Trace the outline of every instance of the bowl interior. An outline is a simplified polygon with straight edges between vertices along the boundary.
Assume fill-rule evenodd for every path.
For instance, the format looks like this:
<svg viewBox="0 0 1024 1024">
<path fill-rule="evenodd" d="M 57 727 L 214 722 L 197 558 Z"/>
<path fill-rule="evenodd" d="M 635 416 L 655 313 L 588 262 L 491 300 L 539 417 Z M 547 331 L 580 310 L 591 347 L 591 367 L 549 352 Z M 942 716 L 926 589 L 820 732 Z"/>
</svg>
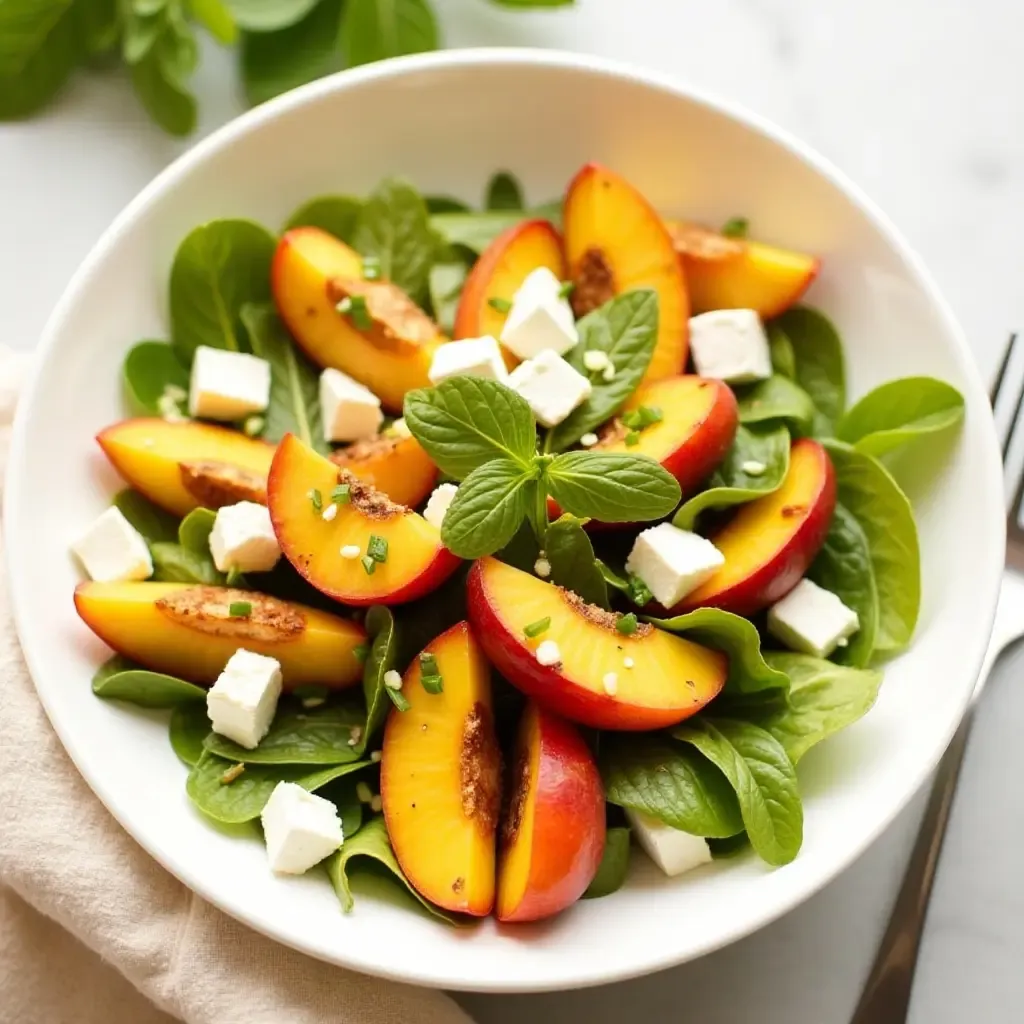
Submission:
<svg viewBox="0 0 1024 1024">
<path fill-rule="evenodd" d="M 50 322 L 36 379 L 23 403 L 7 488 L 7 549 L 18 624 L 34 679 L 52 720 L 81 771 L 112 812 L 149 852 L 200 894 L 259 930 L 329 961 L 408 981 L 466 989 L 521 990 L 578 986 L 624 978 L 692 958 L 741 936 L 795 906 L 850 862 L 902 807 L 939 756 L 967 702 L 987 639 L 1002 556 L 1001 479 L 986 401 L 955 325 L 916 263 L 866 201 L 799 146 L 723 107 L 693 98 L 679 87 L 584 58 L 505 51 L 435 55 L 384 65 L 326 80 L 252 113 L 201 144 L 157 180 L 115 223 L 79 273 Z M 70 594 L 78 577 L 67 544 L 107 504 L 118 483 L 91 439 L 98 429 L 123 415 L 118 368 L 127 346 L 142 337 L 166 337 L 166 277 L 175 246 L 191 227 L 211 217 L 253 217 L 275 228 L 300 201 L 325 192 L 366 192 L 382 175 L 405 174 L 425 190 L 454 194 L 476 202 L 491 171 L 507 167 L 520 176 L 532 201 L 556 197 L 582 162 L 605 161 L 635 181 L 660 210 L 716 223 L 738 214 L 750 217 L 759 237 L 821 254 L 825 268 L 808 299 L 836 319 L 847 345 L 851 394 L 898 375 L 926 372 L 949 380 L 967 393 L 967 420 L 939 470 L 914 487 L 924 556 L 924 606 L 912 651 L 888 666 L 879 704 L 859 725 L 812 753 L 800 767 L 806 802 L 806 845 L 796 862 L 770 871 L 752 859 L 728 860 L 670 882 L 638 855 L 628 886 L 611 898 L 584 903 L 550 923 L 504 930 L 489 921 L 474 929 L 450 930 L 392 900 L 367 896 L 345 917 L 319 872 L 293 881 L 271 877 L 260 838 L 223 835 L 193 812 L 184 793 L 185 771 L 167 745 L 165 719 L 99 701 L 90 693 L 89 678 L 106 653 L 75 617 Z"/>
</svg>

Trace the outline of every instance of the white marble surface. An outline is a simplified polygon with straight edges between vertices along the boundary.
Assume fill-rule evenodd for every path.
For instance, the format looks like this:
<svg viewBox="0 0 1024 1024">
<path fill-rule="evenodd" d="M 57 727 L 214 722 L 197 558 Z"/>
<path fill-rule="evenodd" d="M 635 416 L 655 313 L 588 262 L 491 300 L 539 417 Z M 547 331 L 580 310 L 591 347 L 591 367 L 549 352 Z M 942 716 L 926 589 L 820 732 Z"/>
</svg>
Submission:
<svg viewBox="0 0 1024 1024">
<path fill-rule="evenodd" d="M 592 52 L 646 64 L 737 100 L 802 136 L 850 174 L 883 206 L 921 252 L 965 327 L 983 372 L 991 376 L 1008 329 L 1024 326 L 1024 132 L 1024 63 L 1018 55 L 1024 9 L 1009 0 L 607 0 L 577 0 L 576 9 L 515 15 L 480 0 L 437 0 L 449 45 L 544 45 Z M 580 993 L 522 997 L 464 997 L 464 1004 L 485 1024 L 530 1020 L 535 1024 L 582 1019 L 598 1024 L 633 1020 L 717 1024 L 842 1024 L 849 1019 L 903 867 L 921 805 L 920 800 L 851 870 L 799 910 L 759 934 L 700 962 L 632 983 Z M 72 271 L 119 209 L 183 147 L 149 126 L 122 81 L 109 77 L 84 79 L 44 119 L 0 129 L 0 342 L 30 349 Z M 1010 771 L 1024 721 L 1024 691 L 1012 683 L 1024 667 L 1024 655 L 997 668 L 974 734 L 931 913 L 911 1020 L 916 1024 L 986 1024 L 1018 1019 L 1024 995 L 1024 897 L 1017 840 L 1024 839 L 1024 808 Z M 205 133 L 238 111 L 227 54 L 209 49 L 199 76 Z"/>
</svg>

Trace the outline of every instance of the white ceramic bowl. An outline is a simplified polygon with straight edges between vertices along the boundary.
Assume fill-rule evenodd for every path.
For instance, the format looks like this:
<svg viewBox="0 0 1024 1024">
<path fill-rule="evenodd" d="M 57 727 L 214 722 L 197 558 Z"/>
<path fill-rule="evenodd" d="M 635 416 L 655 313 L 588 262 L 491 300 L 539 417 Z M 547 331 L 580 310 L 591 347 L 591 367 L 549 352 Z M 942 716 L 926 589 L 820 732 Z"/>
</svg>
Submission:
<svg viewBox="0 0 1024 1024">
<path fill-rule="evenodd" d="M 883 830 L 921 784 L 947 743 L 968 701 L 989 634 L 1003 550 L 1001 474 L 987 403 L 961 333 L 918 260 L 876 208 L 833 168 L 784 133 L 722 102 L 696 95 L 679 83 L 587 57 L 512 50 L 441 53 L 339 74 L 258 109 L 209 137 L 162 174 L 118 218 L 79 270 L 48 324 L 36 376 L 20 408 L 6 494 L 7 555 L 18 627 L 40 697 L 71 756 L 99 797 L 146 850 L 203 897 L 262 932 L 325 960 L 405 981 L 463 989 L 525 991 L 581 986 L 622 979 L 679 963 L 738 939 L 797 905 L 842 870 Z M 718 863 L 673 882 L 637 855 L 627 887 L 610 898 L 583 903 L 556 920 L 530 927 L 449 929 L 392 902 L 363 897 L 346 917 L 318 872 L 293 881 L 271 877 L 261 842 L 221 834 L 192 811 L 184 791 L 185 772 L 169 748 L 163 715 L 137 713 L 91 696 L 89 678 L 106 653 L 74 615 L 71 596 L 77 577 L 67 544 L 107 503 L 117 485 L 92 436 L 122 414 L 119 368 L 125 349 L 139 337 L 167 335 L 165 297 L 170 259 L 184 233 L 206 219 L 239 215 L 277 226 L 299 201 L 330 191 L 360 193 L 386 174 L 408 175 L 427 191 L 454 193 L 476 201 L 491 171 L 510 167 L 538 202 L 560 193 L 577 167 L 589 160 L 606 161 L 637 183 L 660 210 L 717 223 L 736 213 L 751 217 L 759 237 L 822 255 L 824 270 L 808 299 L 835 318 L 847 343 L 852 394 L 900 374 L 926 373 L 950 380 L 967 394 L 967 419 L 946 460 L 916 495 L 924 564 L 924 605 L 913 649 L 888 667 L 880 700 L 864 721 L 808 756 L 800 771 L 806 806 L 806 842 L 794 864 L 771 871 L 752 858 Z"/>
</svg>

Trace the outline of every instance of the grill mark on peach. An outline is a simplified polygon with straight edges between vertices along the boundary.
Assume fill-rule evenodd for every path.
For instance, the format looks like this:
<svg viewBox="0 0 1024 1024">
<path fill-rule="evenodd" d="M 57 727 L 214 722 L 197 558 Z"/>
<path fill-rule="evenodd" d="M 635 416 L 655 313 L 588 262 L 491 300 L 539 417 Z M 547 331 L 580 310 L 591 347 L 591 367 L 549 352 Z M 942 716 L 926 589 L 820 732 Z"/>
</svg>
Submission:
<svg viewBox="0 0 1024 1024">
<path fill-rule="evenodd" d="M 460 786 L 462 810 L 466 817 L 477 822 L 484 834 L 492 832 L 496 825 L 500 807 L 500 758 L 498 744 L 490 711 L 485 705 L 477 700 L 467 715 L 464 724 L 460 755 Z"/>
<path fill-rule="evenodd" d="M 377 521 L 387 521 L 409 513 L 410 509 L 406 506 L 394 502 L 385 494 L 359 478 L 349 470 L 343 468 L 338 471 L 338 481 L 349 486 L 350 501 L 353 507 L 367 518 Z"/>
<path fill-rule="evenodd" d="M 530 753 L 528 744 L 522 744 L 516 752 L 516 757 L 509 780 L 509 797 L 502 828 L 502 844 L 507 847 L 513 845 L 518 835 L 521 826 L 529 791 L 530 775 Z"/>
<path fill-rule="evenodd" d="M 574 276 L 575 286 L 570 297 L 571 304 L 577 318 L 581 317 L 604 304 L 616 296 L 614 275 L 602 251 L 596 248 L 589 248 L 584 253 Z"/>
<path fill-rule="evenodd" d="M 600 428 L 599 441 L 593 448 L 599 448 L 607 446 L 623 441 L 630 430 L 619 417 L 615 418 Z"/>
<path fill-rule="evenodd" d="M 359 332 L 376 347 L 391 351 L 417 349 L 435 339 L 439 333 L 436 324 L 400 288 L 388 281 L 371 281 L 340 277 L 329 280 L 327 284 L 328 299 L 335 305 L 343 299 L 358 296 L 365 298 L 367 311 L 372 321 L 371 329 Z"/>
<path fill-rule="evenodd" d="M 615 613 L 586 602 L 578 595 L 571 591 L 557 587 L 563 600 L 569 605 L 572 610 L 592 624 L 599 627 L 612 634 L 621 640 L 637 640 L 647 636 L 653 631 L 653 627 L 647 623 L 639 623 L 633 633 L 627 636 L 618 632 L 616 625 L 620 616 Z"/>
<path fill-rule="evenodd" d="M 806 505 L 798 504 L 784 506 L 781 510 L 781 514 L 783 518 L 792 518 L 798 516 L 806 515 L 808 509 Z"/>
<path fill-rule="evenodd" d="M 670 234 L 676 252 L 706 261 L 722 261 L 734 258 L 743 254 L 746 247 L 744 242 L 726 236 L 697 224 L 678 223 L 668 225 Z"/>
<path fill-rule="evenodd" d="M 181 481 L 186 490 L 205 507 L 215 509 L 242 501 L 248 501 L 267 505 L 266 478 L 250 470 L 227 463 L 212 461 L 195 462 L 179 462 L 178 467 Z"/>
<path fill-rule="evenodd" d="M 360 440 L 336 450 L 329 457 L 333 463 L 341 467 L 369 460 L 379 456 L 386 456 L 391 454 L 399 445 L 403 439 L 394 437 L 381 436 Z"/>
<path fill-rule="evenodd" d="M 204 634 L 231 638 L 241 641 L 255 641 L 268 644 L 289 642 L 298 638 L 306 628 L 305 615 L 293 606 L 272 597 L 246 590 L 201 586 L 176 591 L 155 601 L 155 607 L 174 622 Z M 235 602 L 249 603 L 251 610 L 248 616 L 230 616 L 230 605 Z"/>
</svg>

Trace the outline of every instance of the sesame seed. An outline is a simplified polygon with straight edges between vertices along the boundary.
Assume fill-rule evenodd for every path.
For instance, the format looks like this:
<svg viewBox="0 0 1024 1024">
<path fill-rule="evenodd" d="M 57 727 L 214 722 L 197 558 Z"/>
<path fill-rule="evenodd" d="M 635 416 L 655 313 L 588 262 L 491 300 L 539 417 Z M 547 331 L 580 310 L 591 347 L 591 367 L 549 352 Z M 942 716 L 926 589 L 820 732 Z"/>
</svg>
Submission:
<svg viewBox="0 0 1024 1024">
<path fill-rule="evenodd" d="M 534 570 L 537 576 L 545 579 L 549 577 L 551 573 L 551 563 L 544 557 L 539 557 L 534 564 Z"/>
<path fill-rule="evenodd" d="M 748 460 L 741 463 L 741 468 L 744 473 L 750 476 L 760 476 L 766 471 L 767 467 L 763 462 L 752 460 Z"/>
<path fill-rule="evenodd" d="M 606 352 L 599 350 L 588 350 L 584 352 L 583 359 L 584 367 L 590 371 L 597 371 L 606 370 L 611 363 L 609 356 Z"/>
<path fill-rule="evenodd" d="M 602 682 L 605 693 L 611 696 L 617 692 L 618 675 L 614 672 L 609 672 L 604 675 Z"/>
<path fill-rule="evenodd" d="M 357 782 L 356 793 L 359 802 L 369 804 L 373 798 L 373 794 L 368 784 L 364 781 Z"/>
<path fill-rule="evenodd" d="M 557 643 L 551 640 L 546 640 L 539 645 L 536 651 L 536 658 L 539 664 L 546 666 L 553 666 L 558 664 L 561 660 L 561 654 Z"/>
<path fill-rule="evenodd" d="M 371 810 L 375 813 L 381 812 L 382 808 L 382 798 L 378 795 L 374 795 L 370 803 Z"/>
<path fill-rule="evenodd" d="M 629 657 L 625 657 L 623 664 L 626 669 L 630 669 L 634 668 L 635 663 L 633 658 Z"/>
<path fill-rule="evenodd" d="M 340 553 L 343 558 L 350 560 L 354 560 L 360 557 L 361 551 L 360 546 L 348 544 L 350 545 L 345 545 L 340 549 Z M 334 509 L 337 507 L 332 504 L 329 508 Z"/>
<path fill-rule="evenodd" d="M 331 503 L 322 511 L 322 519 L 329 522 L 334 520 L 337 514 L 338 505 Z"/>
<path fill-rule="evenodd" d="M 352 726 L 349 742 L 350 747 L 356 745 L 362 737 L 363 729 L 361 726 Z"/>
<path fill-rule="evenodd" d="M 607 367 L 606 365 L 602 372 L 602 378 L 607 382 L 613 380 L 616 374 L 616 369 L 613 363 L 609 361 Z"/>
<path fill-rule="evenodd" d="M 372 763 L 379 763 L 382 758 L 382 751 L 376 750 L 371 753 L 370 758 Z"/>
<path fill-rule="evenodd" d="M 597 433 L 589 432 L 582 435 L 580 439 L 580 444 L 584 447 L 591 447 L 597 444 L 599 439 Z"/>
<path fill-rule="evenodd" d="M 384 685 L 390 689 L 399 690 L 402 688 L 402 677 L 398 671 L 392 669 L 385 672 L 383 678 Z"/>
</svg>

